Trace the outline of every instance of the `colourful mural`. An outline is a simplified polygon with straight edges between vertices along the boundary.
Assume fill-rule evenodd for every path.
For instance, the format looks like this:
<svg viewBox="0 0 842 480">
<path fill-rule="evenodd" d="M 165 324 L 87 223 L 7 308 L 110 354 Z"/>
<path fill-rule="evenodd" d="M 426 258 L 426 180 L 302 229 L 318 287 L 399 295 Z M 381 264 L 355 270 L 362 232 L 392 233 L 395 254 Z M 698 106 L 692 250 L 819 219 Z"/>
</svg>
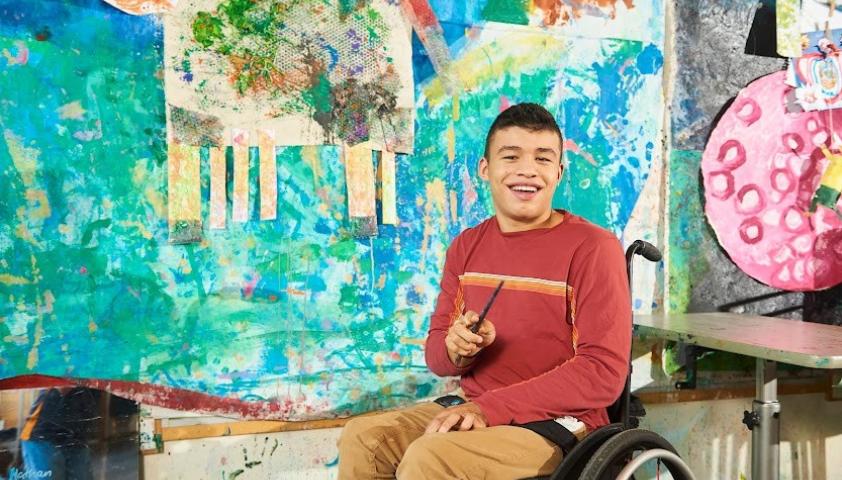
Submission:
<svg viewBox="0 0 842 480">
<path fill-rule="evenodd" d="M 842 219 L 836 211 L 842 209 L 842 202 L 825 205 L 814 201 L 824 171 L 833 169 L 837 154 L 831 153 L 830 148 L 838 151 L 840 143 L 833 123 L 842 124 L 842 113 L 837 110 L 786 114 L 784 99 L 792 88 L 784 84 L 786 73 L 780 72 L 757 79 L 741 92 L 714 129 L 702 159 L 702 170 L 705 183 L 706 214 L 720 241 L 735 263 L 745 272 L 764 283 L 786 290 L 809 291 L 825 289 L 842 282 Z"/>
<path fill-rule="evenodd" d="M 345 206 L 347 191 L 340 146 L 293 146 L 276 148 L 277 218 L 260 221 L 259 197 L 251 194 L 244 222 L 228 222 L 223 230 L 204 227 L 202 242 L 185 245 L 168 244 L 167 176 L 167 98 L 165 94 L 164 24 L 154 17 L 128 15 L 99 0 L 45 2 L 0 2 L 0 49 L 10 52 L 0 63 L 0 91 L 9 92 L 0 104 L 0 170 L 5 188 L 0 191 L 0 378 L 32 374 L 88 379 L 90 384 L 113 388 L 148 403 L 269 418 L 301 419 L 337 416 L 396 405 L 446 390 L 449 383 L 433 377 L 424 364 L 422 345 L 436 293 L 445 247 L 458 232 L 490 215 L 490 198 L 475 173 L 485 132 L 499 110 L 519 101 L 544 102 L 565 126 L 568 168 L 555 202 L 622 234 L 657 155 L 661 128 L 662 44 L 634 40 L 566 37 L 564 28 L 549 30 L 480 21 L 442 30 L 451 56 L 451 72 L 462 87 L 457 97 L 448 93 L 419 40 L 413 46 L 416 107 L 414 155 L 397 155 L 394 162 L 397 224 L 379 224 L 377 237 L 355 238 Z M 200 216 L 207 226 L 213 208 L 218 223 L 221 203 L 211 192 L 223 183 L 228 194 L 224 215 L 232 217 L 234 149 L 220 152 L 200 147 Z M 258 163 L 252 161 L 246 183 L 250 192 L 259 192 Z"/>
</svg>

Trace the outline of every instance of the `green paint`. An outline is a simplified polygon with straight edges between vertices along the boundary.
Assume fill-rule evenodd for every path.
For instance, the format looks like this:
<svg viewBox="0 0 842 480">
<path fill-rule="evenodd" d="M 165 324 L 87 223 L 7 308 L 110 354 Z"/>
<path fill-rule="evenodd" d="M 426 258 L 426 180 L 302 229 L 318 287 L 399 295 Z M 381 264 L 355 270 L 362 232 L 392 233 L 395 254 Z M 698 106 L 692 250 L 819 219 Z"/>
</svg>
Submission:
<svg viewBox="0 0 842 480">
<path fill-rule="evenodd" d="M 108 228 L 111 224 L 111 219 L 102 219 L 93 222 L 86 228 L 83 234 L 81 241 L 81 246 L 87 246 L 90 242 L 93 236 L 94 232 L 100 229 Z"/>
<path fill-rule="evenodd" d="M 819 204 L 831 209 L 835 209 L 840 197 L 840 191 L 836 190 L 828 185 L 820 184 L 811 202 L 810 211 L 814 213 Z M 837 212 L 841 214 L 842 212 Z"/>
<path fill-rule="evenodd" d="M 347 313 L 352 313 L 359 303 L 358 294 L 357 296 L 358 287 L 351 285 L 345 285 L 341 287 L 340 294 L 339 304 L 343 311 Z"/>
<path fill-rule="evenodd" d="M 528 24 L 528 18 L 527 14 L 530 0 L 488 0 L 482 11 L 482 19 L 489 21 L 495 21 L 505 23 L 519 24 L 524 25 Z"/>
<path fill-rule="evenodd" d="M 356 241 L 350 239 L 341 241 L 329 246 L 327 250 L 329 255 L 341 261 L 346 261 L 356 256 L 357 250 Z"/>
<path fill-rule="evenodd" d="M 395 273 L 397 283 L 404 283 L 408 281 L 412 278 L 413 274 L 413 272 L 407 271 L 399 271 Z"/>
<path fill-rule="evenodd" d="M 223 40 L 223 24 L 221 20 L 213 16 L 207 12 L 199 12 L 192 26 L 194 37 L 203 47 L 211 47 L 215 42 Z M 185 61 L 188 65 L 190 63 Z"/>
<path fill-rule="evenodd" d="M 677 313 L 686 312 L 691 298 L 693 279 L 702 277 L 708 270 L 704 257 L 697 253 L 707 247 L 717 248 L 716 240 L 710 236 L 706 223 L 699 182 L 701 152 L 695 151 L 672 150 L 670 161 L 669 196 L 669 234 L 670 256 L 669 268 L 670 288 L 668 295 L 671 311 Z"/>
<path fill-rule="evenodd" d="M 361 0 L 338 0 L 339 16 L 342 20 L 348 16 L 358 9 L 362 2 Z"/>
<path fill-rule="evenodd" d="M 332 87 L 329 78 L 325 72 L 321 72 L 318 76 L 314 84 L 302 92 L 302 98 L 307 105 L 317 114 L 321 114 L 330 113 L 332 109 L 331 102 L 331 91 Z"/>
<path fill-rule="evenodd" d="M 248 15 L 251 11 L 256 10 L 257 4 L 254 0 L 229 0 L 222 3 L 218 6 L 218 11 L 225 15 L 229 21 L 236 29 L 248 33 L 254 32 L 252 17 Z"/>
</svg>

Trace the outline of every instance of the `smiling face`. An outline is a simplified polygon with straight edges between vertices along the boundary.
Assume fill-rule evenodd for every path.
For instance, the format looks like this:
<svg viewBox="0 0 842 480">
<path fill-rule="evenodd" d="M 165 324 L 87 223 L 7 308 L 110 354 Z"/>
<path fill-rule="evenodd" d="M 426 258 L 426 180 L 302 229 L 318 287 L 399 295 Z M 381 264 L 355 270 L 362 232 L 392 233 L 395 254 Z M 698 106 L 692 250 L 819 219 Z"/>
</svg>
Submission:
<svg viewBox="0 0 842 480">
<path fill-rule="evenodd" d="M 549 130 L 530 130 L 515 126 L 498 129 L 491 138 L 486 156 L 481 159 L 479 166 L 479 176 L 489 182 L 497 219 L 502 231 L 506 232 L 519 231 L 552 226 L 553 220 L 552 199 L 561 177 L 562 167 L 560 162 L 561 150 L 561 140 L 556 132 Z"/>
</svg>

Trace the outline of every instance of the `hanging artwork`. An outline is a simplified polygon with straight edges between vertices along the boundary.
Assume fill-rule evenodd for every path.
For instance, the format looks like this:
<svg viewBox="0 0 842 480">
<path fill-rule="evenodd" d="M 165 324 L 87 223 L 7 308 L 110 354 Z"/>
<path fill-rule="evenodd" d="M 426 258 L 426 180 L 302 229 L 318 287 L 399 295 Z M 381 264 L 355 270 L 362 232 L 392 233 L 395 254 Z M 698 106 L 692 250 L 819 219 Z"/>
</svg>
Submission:
<svg viewBox="0 0 842 480">
<path fill-rule="evenodd" d="M 215 119 L 225 128 L 274 130 L 276 145 L 355 144 L 369 140 L 375 148 L 411 153 L 413 141 L 413 93 L 410 54 L 410 28 L 396 3 L 383 0 L 368 2 L 295 2 L 219 0 L 182 0 L 164 15 L 165 79 L 166 98 L 169 105 L 190 110 L 199 110 Z"/>
<path fill-rule="evenodd" d="M 759 281 L 780 289 L 796 291 L 813 291 L 829 288 L 842 282 L 842 205 L 830 190 L 840 191 L 838 173 L 841 143 L 837 132 L 842 125 L 842 110 L 789 114 L 785 112 L 784 100 L 790 88 L 784 84 L 785 72 L 778 72 L 758 79 L 742 90 L 712 132 L 702 158 L 707 218 L 730 257 L 742 270 Z"/>
</svg>

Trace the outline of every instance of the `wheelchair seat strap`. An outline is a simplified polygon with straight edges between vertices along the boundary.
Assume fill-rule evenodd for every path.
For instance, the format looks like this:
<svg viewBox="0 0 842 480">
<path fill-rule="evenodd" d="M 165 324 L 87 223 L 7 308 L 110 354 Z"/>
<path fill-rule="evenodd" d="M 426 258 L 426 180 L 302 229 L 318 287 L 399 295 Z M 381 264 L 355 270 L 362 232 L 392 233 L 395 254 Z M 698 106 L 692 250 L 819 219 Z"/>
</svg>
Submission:
<svg viewBox="0 0 842 480">
<path fill-rule="evenodd" d="M 578 438 L 566 428 L 554 420 L 543 420 L 531 422 L 525 424 L 513 425 L 528 429 L 540 435 L 546 439 L 559 446 L 566 456 L 575 447 L 578 442 Z"/>
</svg>

